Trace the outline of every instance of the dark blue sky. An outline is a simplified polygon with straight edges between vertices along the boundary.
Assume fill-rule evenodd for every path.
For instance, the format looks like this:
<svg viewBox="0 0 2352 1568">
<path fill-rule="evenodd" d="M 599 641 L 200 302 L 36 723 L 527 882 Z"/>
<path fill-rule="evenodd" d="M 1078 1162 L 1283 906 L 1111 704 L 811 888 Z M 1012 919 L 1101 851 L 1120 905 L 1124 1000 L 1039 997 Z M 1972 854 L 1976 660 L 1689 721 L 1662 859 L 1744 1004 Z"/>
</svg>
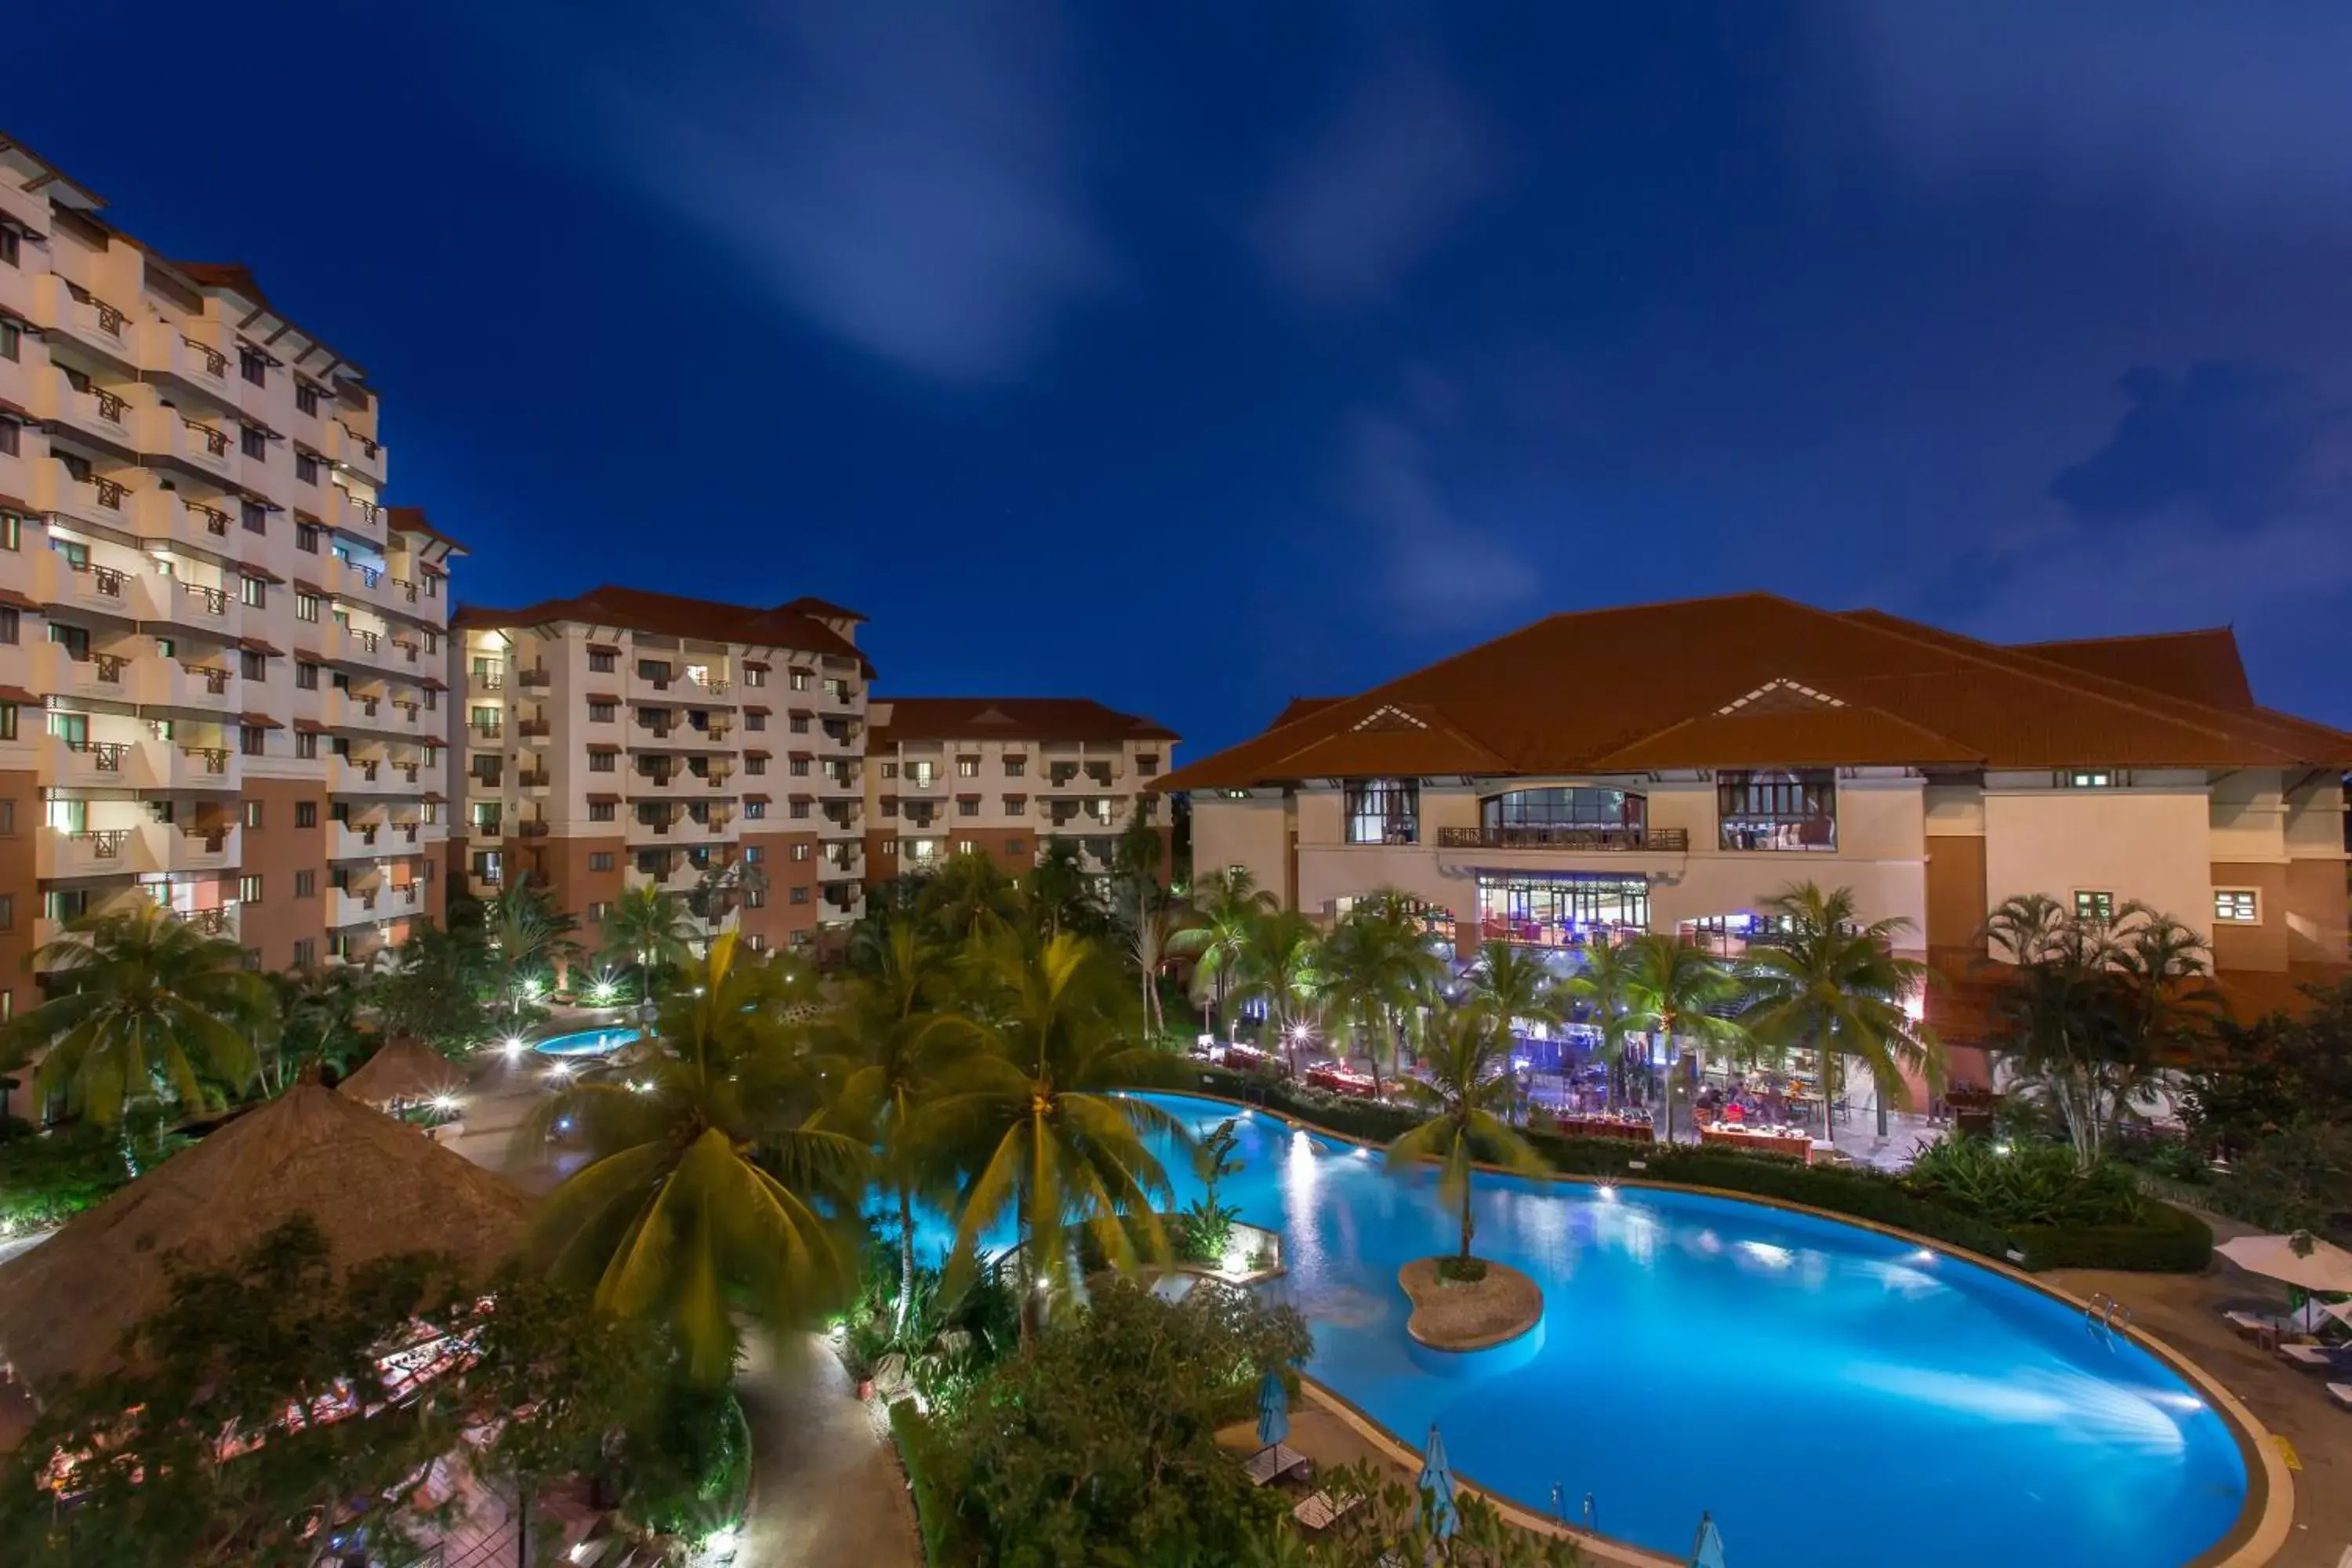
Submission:
<svg viewBox="0 0 2352 1568">
<path fill-rule="evenodd" d="M 1255 729 L 1287 695 L 1357 688 L 1551 609 L 1760 587 L 2019 638 L 2235 623 L 2265 700 L 2352 725 L 2352 6 L 1974 0 L 1969 5 L 1139 5 L 422 3 L 400 5 L 249 5 L 219 27 L 161 4 L 21 6 L 4 124 L 110 197 L 123 226 L 181 255 L 249 261 L 283 308 L 371 367 L 386 395 L 397 500 L 421 504 L 476 549 L 462 595 L 509 603 L 614 580 L 762 603 L 810 592 L 861 606 L 886 689 L 1083 692 L 1172 722 L 1200 752 Z"/>
</svg>

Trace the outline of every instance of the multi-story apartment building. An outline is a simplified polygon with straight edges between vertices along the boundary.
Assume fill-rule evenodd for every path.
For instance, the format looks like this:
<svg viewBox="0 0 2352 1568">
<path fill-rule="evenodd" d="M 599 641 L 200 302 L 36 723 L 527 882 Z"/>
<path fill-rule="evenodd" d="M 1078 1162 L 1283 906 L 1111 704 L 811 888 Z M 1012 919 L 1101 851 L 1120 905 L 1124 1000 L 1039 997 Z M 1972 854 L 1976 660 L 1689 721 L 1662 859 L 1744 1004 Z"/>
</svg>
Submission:
<svg viewBox="0 0 2352 1568">
<path fill-rule="evenodd" d="M 875 701 L 867 754 L 865 858 L 875 879 L 919 870 L 957 853 L 980 852 L 1014 877 L 1034 865 L 1050 841 L 1066 838 L 1079 848 L 1089 871 L 1108 871 L 1113 842 L 1138 811 L 1154 808 L 1143 792 L 1171 766 L 1176 733 L 1149 720 L 1081 699 L 895 697 Z"/>
<path fill-rule="evenodd" d="M 106 221 L 100 200 L 21 146 L 0 137 L 0 1013 L 16 1005 L 26 952 L 74 918 L 142 898 L 238 942 L 258 966 L 356 957 L 435 911 L 443 775 L 441 696 L 448 563 L 457 548 L 417 514 L 385 509 L 378 399 L 359 366 L 278 309 L 243 266 L 173 261 Z"/>
<path fill-rule="evenodd" d="M 2002 647 L 1870 610 L 1836 614 L 1754 595 L 1554 616 L 1355 697 L 1296 702 L 1264 733 L 1159 780 L 1159 788 L 1192 792 L 1195 867 L 1245 866 L 1287 906 L 1328 917 L 1375 887 L 1406 889 L 1465 956 L 1488 941 L 1573 950 L 1600 931 L 1657 930 L 1738 948 L 1764 900 L 1800 879 L 1854 889 L 1864 918 L 1909 921 L 1915 947 L 1960 984 L 1931 989 L 1924 1005 L 1949 1039 L 1967 1045 L 1984 1023 L 1966 984 L 1988 911 L 2015 894 L 2042 893 L 2089 916 L 2137 901 L 2179 919 L 2210 942 L 2223 989 L 2254 1009 L 2292 1001 L 2295 982 L 2345 972 L 2347 924 L 2345 769 L 2352 764 L 2352 736 L 2260 707 L 2227 630 Z M 1960 1059 L 1958 1075 L 1985 1080 L 1982 1060 Z"/>
<path fill-rule="evenodd" d="M 448 742 L 464 761 L 464 809 L 453 867 L 476 896 L 492 897 L 520 876 L 542 884 L 559 906 L 583 920 L 588 941 L 624 889 L 652 884 L 695 902 L 709 932 L 737 928 L 755 949 L 807 944 L 821 928 L 852 921 L 863 910 L 863 762 L 871 667 L 856 645 L 856 613 L 811 598 L 763 609 L 610 586 L 514 610 L 467 607 L 457 614 L 449 680 L 456 692 Z"/>
</svg>

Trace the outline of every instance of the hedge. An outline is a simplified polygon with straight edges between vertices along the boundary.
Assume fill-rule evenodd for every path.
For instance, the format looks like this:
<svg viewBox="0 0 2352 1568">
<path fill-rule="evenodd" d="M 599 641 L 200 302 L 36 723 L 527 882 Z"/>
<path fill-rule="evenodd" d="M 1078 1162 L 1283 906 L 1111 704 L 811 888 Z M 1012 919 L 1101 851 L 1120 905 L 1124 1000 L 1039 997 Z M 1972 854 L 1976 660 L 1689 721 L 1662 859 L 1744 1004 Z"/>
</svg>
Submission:
<svg viewBox="0 0 2352 1568">
<path fill-rule="evenodd" d="M 2210 1261 L 2214 1243 L 2210 1227 L 2200 1217 L 2162 1202 L 2146 1203 L 2136 1224 L 2019 1228 L 2015 1233 L 2016 1246 L 2025 1256 L 2024 1267 L 2032 1270 L 2064 1268 L 2176 1273 L 2200 1272 Z"/>
<path fill-rule="evenodd" d="M 1576 1138 L 1538 1130 L 1528 1132 L 1528 1141 L 1559 1173 L 1589 1177 L 1644 1179 L 1774 1199 L 1906 1230 L 1981 1256 L 2013 1262 L 2011 1252 L 2022 1253 L 2029 1270 L 2069 1266 L 2157 1272 L 2198 1272 L 2210 1254 L 2210 1232 L 2200 1221 L 2161 1204 L 2151 1204 L 2138 1224 L 2096 1226 L 2006 1228 L 1916 1194 L 1893 1176 L 1841 1166 L 1808 1166 L 1791 1160 L 1703 1145 L 1658 1146 L 1620 1140 Z M 1307 1089 L 1289 1081 L 1195 1064 L 1198 1086 L 1213 1093 L 1249 1100 L 1342 1135 L 1385 1143 L 1420 1120 L 1410 1110 Z"/>
<path fill-rule="evenodd" d="M 951 1481 L 941 1473 L 948 1461 L 940 1451 L 941 1439 L 929 1420 L 917 1411 L 913 1400 L 899 1400 L 889 1405 L 889 1420 L 894 1441 L 909 1483 L 927 1563 L 933 1568 L 959 1568 L 974 1561 L 977 1553 L 967 1537 Z"/>
</svg>

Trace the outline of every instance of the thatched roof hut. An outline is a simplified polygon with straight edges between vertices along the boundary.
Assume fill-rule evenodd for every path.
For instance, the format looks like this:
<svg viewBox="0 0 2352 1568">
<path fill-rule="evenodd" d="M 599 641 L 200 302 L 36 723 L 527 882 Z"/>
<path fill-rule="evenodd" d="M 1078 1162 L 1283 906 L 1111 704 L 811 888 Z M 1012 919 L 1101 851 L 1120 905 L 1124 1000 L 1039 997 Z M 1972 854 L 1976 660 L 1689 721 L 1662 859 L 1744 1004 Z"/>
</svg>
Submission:
<svg viewBox="0 0 2352 1568">
<path fill-rule="evenodd" d="M 197 1267 L 225 1263 L 299 1211 L 311 1215 L 342 1268 L 409 1250 L 440 1251 L 486 1276 L 516 1247 L 529 1221 L 532 1201 L 504 1180 L 362 1103 L 307 1081 L 241 1116 L 65 1226 L 58 1234 L 0 1267 L 0 1359 L 36 1392 L 66 1373 L 99 1373 L 120 1363 L 122 1336 L 168 1300 L 165 1257 L 174 1251 Z"/>
<path fill-rule="evenodd" d="M 400 1038 L 384 1045 L 338 1086 L 340 1093 L 371 1104 L 421 1103 L 462 1090 L 467 1081 L 465 1070 L 430 1047 L 413 1038 Z"/>
</svg>

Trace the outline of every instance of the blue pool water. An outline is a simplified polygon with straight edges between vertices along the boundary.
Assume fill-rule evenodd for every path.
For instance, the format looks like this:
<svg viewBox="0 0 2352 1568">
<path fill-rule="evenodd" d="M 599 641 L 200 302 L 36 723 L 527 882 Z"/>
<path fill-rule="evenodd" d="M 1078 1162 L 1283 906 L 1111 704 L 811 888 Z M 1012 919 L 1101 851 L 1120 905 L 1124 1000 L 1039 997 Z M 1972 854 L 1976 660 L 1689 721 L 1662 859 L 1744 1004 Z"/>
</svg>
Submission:
<svg viewBox="0 0 2352 1568">
<path fill-rule="evenodd" d="M 548 1037 L 533 1043 L 531 1048 L 534 1052 L 557 1057 L 605 1056 L 637 1039 L 639 1032 L 634 1028 L 606 1028 L 578 1031 Z"/>
<path fill-rule="evenodd" d="M 1572 1517 L 1591 1493 L 1603 1532 L 1669 1553 L 1687 1553 L 1701 1510 L 1713 1510 L 1738 1568 L 1980 1568 L 2169 1567 L 2188 1562 L 2228 1531 L 2246 1499 L 2247 1475 L 2229 1427 L 2176 1373 L 2131 1342 L 2091 1330 L 2079 1311 L 1987 1269 L 1866 1230 L 1758 1205 L 1691 1194 L 1480 1176 L 1475 1201 L 1478 1252 L 1526 1270 L 1546 1291 L 1547 1317 L 1536 1334 L 1494 1352 L 1454 1359 L 1411 1348 L 1397 1268 L 1454 1246 L 1457 1219 L 1438 1205 L 1432 1177 L 1386 1173 L 1379 1157 L 1258 1115 L 1240 1124 L 1243 1170 L 1222 1189 L 1247 1222 L 1282 1232 L 1287 1274 L 1259 1288 L 1306 1314 L 1316 1345 L 1307 1372 L 1414 1446 L 1436 1421 L 1459 1473 L 1542 1513 L 1559 1484 Z M 1223 1102 L 1150 1095 L 1198 1133 L 1237 1113 Z M 1167 1160 L 1181 1203 L 1198 1195 L 1188 1162 Z M 918 1224 L 922 1245 L 942 1248 L 951 1233 L 935 1218 Z"/>
</svg>

